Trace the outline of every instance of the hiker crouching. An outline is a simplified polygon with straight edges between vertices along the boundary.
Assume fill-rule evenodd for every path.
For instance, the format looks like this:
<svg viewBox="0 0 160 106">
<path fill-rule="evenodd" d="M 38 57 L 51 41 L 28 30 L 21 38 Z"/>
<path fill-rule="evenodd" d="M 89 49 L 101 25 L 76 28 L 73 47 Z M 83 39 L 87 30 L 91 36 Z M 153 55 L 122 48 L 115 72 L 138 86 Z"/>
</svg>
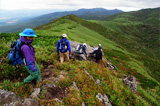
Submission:
<svg viewBox="0 0 160 106">
<path fill-rule="evenodd" d="M 32 45 L 33 39 L 33 37 L 38 37 L 34 34 L 36 33 L 31 29 L 26 29 L 21 33 L 19 33 L 21 42 L 24 42 L 25 44 L 21 46 L 21 52 L 24 58 L 24 63 L 25 67 L 30 74 L 24 81 L 24 83 L 26 83 L 30 82 L 35 79 L 36 79 L 37 83 L 38 81 L 42 81 L 41 77 L 41 73 L 39 68 L 35 60 L 35 53 L 34 49 Z"/>
<path fill-rule="evenodd" d="M 70 43 L 67 39 L 66 40 L 67 36 L 66 34 L 62 34 L 62 36 L 61 41 L 60 39 L 57 43 L 56 52 L 57 50 L 57 55 L 61 54 L 60 55 L 60 62 L 63 63 L 65 59 L 66 60 L 69 60 L 69 55 L 71 55 L 71 50 Z M 69 54 L 68 52 L 69 49 Z M 59 50 L 59 48 L 60 48 L 60 49 Z M 59 53 L 59 51 L 60 51 L 60 52 Z"/>
<path fill-rule="evenodd" d="M 88 54 L 87 56 L 86 49 L 86 43 L 82 43 L 84 44 L 79 44 L 76 48 L 75 52 L 74 50 L 74 54 L 76 57 L 80 57 L 84 60 L 87 60 Z"/>
<path fill-rule="evenodd" d="M 90 53 L 91 55 L 95 54 L 96 63 L 100 64 L 101 61 L 103 56 L 101 44 L 99 44 L 98 47 L 98 49 L 93 51 L 94 52 Z"/>
</svg>

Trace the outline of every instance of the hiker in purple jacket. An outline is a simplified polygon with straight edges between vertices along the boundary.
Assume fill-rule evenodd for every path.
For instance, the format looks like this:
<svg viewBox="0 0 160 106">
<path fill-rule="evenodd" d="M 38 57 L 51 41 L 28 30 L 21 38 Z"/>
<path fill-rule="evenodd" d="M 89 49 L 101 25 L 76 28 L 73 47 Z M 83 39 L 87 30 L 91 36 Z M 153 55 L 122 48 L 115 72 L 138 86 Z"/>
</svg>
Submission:
<svg viewBox="0 0 160 106">
<path fill-rule="evenodd" d="M 35 79 L 36 79 L 37 83 L 38 81 L 42 81 L 41 77 L 41 73 L 39 68 L 35 60 L 35 52 L 33 46 L 31 44 L 33 41 L 33 37 L 38 37 L 34 34 L 36 33 L 31 29 L 26 29 L 21 33 L 19 33 L 20 37 L 20 40 L 25 43 L 27 43 L 21 46 L 21 51 L 24 58 L 24 63 L 25 67 L 30 74 L 24 81 L 24 83 L 26 83 L 30 82 Z"/>
</svg>

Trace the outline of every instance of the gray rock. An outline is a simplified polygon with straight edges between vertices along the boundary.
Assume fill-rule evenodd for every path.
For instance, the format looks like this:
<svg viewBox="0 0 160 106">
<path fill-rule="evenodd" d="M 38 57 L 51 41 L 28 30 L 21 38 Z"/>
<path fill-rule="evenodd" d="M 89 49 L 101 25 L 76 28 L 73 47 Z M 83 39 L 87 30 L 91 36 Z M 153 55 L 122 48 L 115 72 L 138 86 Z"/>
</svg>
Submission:
<svg viewBox="0 0 160 106">
<path fill-rule="evenodd" d="M 103 94 L 99 93 L 96 95 L 96 99 L 97 97 L 101 103 L 102 102 L 104 105 L 105 106 L 112 106 L 107 96 L 105 95 L 101 95 Z"/>
<path fill-rule="evenodd" d="M 62 103 L 62 101 L 57 98 L 55 98 L 54 101 Z"/>
<path fill-rule="evenodd" d="M 69 74 L 67 73 L 69 72 L 61 71 L 60 74 L 65 75 Z"/>
<path fill-rule="evenodd" d="M 105 106 L 112 106 L 110 103 L 106 102 L 104 102 Z"/>
<path fill-rule="evenodd" d="M 49 69 L 53 69 L 54 67 L 54 65 L 49 65 L 48 67 Z"/>
<path fill-rule="evenodd" d="M 82 102 L 82 106 L 85 106 L 85 102 Z"/>
<path fill-rule="evenodd" d="M 37 100 L 29 98 L 26 98 L 23 100 L 18 96 L 14 93 L 10 91 L 2 90 L 0 88 L 0 106 L 39 106 L 39 102 Z"/>
<path fill-rule="evenodd" d="M 5 104 L 9 104 L 13 102 L 21 101 L 21 98 L 14 93 L 13 92 L 0 89 L 0 106 L 4 105 Z"/>
<path fill-rule="evenodd" d="M 34 88 L 34 92 L 30 95 L 31 98 L 35 98 L 39 95 L 40 91 L 40 88 Z"/>
<path fill-rule="evenodd" d="M 59 78 L 51 77 L 48 79 L 55 83 L 58 83 L 59 82 Z"/>
<path fill-rule="evenodd" d="M 96 83 L 98 86 L 101 82 L 99 79 L 96 79 Z"/>
<path fill-rule="evenodd" d="M 23 106 L 21 102 L 19 101 L 15 101 L 17 102 L 13 102 L 9 104 L 5 104 L 2 106 Z"/>
<path fill-rule="evenodd" d="M 80 43 L 79 42 L 71 41 L 70 42 L 70 43 L 72 54 L 70 57 L 71 59 L 80 60 L 87 60 L 86 56 L 85 56 L 81 54 L 74 53 L 74 52 L 76 49 L 76 48 Z M 86 47 L 86 53 L 88 54 L 92 52 L 93 52 L 93 47 L 91 47 L 91 46 L 87 44 Z"/>
<path fill-rule="evenodd" d="M 23 106 L 40 106 L 39 102 L 35 99 L 27 98 L 25 98 L 24 101 Z"/>
<path fill-rule="evenodd" d="M 123 77 L 122 82 L 126 85 L 128 85 L 131 91 L 135 93 L 137 93 L 137 85 L 136 78 L 131 76 L 129 76 L 124 78 Z"/>
<path fill-rule="evenodd" d="M 77 88 L 76 82 L 73 82 L 73 87 L 78 91 L 79 91 L 78 86 Z"/>
<path fill-rule="evenodd" d="M 111 63 L 107 62 L 107 66 L 110 70 L 114 70 L 116 68 L 115 65 L 114 65 Z"/>
<path fill-rule="evenodd" d="M 64 76 L 62 75 L 58 75 L 59 80 L 60 79 L 64 78 Z"/>
<path fill-rule="evenodd" d="M 93 80 L 95 79 L 86 71 L 88 70 L 84 70 L 87 75 Z"/>
<path fill-rule="evenodd" d="M 57 86 L 54 84 L 46 84 L 42 86 L 41 89 L 44 90 L 48 88 L 53 88 Z"/>
</svg>

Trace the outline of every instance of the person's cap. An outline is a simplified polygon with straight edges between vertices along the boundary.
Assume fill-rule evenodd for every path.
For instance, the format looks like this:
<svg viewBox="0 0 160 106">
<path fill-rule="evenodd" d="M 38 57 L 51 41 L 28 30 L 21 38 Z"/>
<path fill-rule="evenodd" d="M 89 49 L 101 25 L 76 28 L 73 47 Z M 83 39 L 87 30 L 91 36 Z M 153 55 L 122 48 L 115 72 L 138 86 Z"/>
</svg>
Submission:
<svg viewBox="0 0 160 106">
<path fill-rule="evenodd" d="M 83 46 L 86 46 L 86 43 L 83 43 Z"/>
<path fill-rule="evenodd" d="M 65 34 L 61 34 L 63 35 L 61 36 L 66 38 L 68 36 Z"/>
<path fill-rule="evenodd" d="M 21 36 L 26 36 L 33 37 L 37 37 L 37 35 L 35 35 L 35 33 L 33 29 L 26 29 L 21 33 L 18 34 Z"/>
<path fill-rule="evenodd" d="M 101 46 L 101 44 L 98 44 L 98 46 Z"/>
</svg>

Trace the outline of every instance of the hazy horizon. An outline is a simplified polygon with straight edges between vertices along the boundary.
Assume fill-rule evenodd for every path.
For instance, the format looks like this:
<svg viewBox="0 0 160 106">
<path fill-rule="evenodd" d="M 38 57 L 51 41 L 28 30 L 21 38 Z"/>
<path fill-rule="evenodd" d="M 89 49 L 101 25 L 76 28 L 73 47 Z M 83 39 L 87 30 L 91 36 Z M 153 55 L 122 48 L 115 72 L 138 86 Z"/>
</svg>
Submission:
<svg viewBox="0 0 160 106">
<path fill-rule="evenodd" d="M 43 9 L 50 10 L 57 10 L 61 11 L 65 10 L 68 11 L 77 10 L 83 8 L 87 9 L 96 8 L 102 8 L 110 10 L 117 9 L 127 12 L 128 11 L 136 11 L 141 9 L 150 8 L 155 8 L 160 7 L 160 1 L 158 0 L 123 0 L 98 0 L 100 1 L 94 0 L 73 0 L 66 0 L 68 1 L 62 0 L 57 1 L 55 0 L 20 0 L 0 0 L 0 10 L 25 10 L 23 9 L 30 10 L 45 10 Z"/>
</svg>

